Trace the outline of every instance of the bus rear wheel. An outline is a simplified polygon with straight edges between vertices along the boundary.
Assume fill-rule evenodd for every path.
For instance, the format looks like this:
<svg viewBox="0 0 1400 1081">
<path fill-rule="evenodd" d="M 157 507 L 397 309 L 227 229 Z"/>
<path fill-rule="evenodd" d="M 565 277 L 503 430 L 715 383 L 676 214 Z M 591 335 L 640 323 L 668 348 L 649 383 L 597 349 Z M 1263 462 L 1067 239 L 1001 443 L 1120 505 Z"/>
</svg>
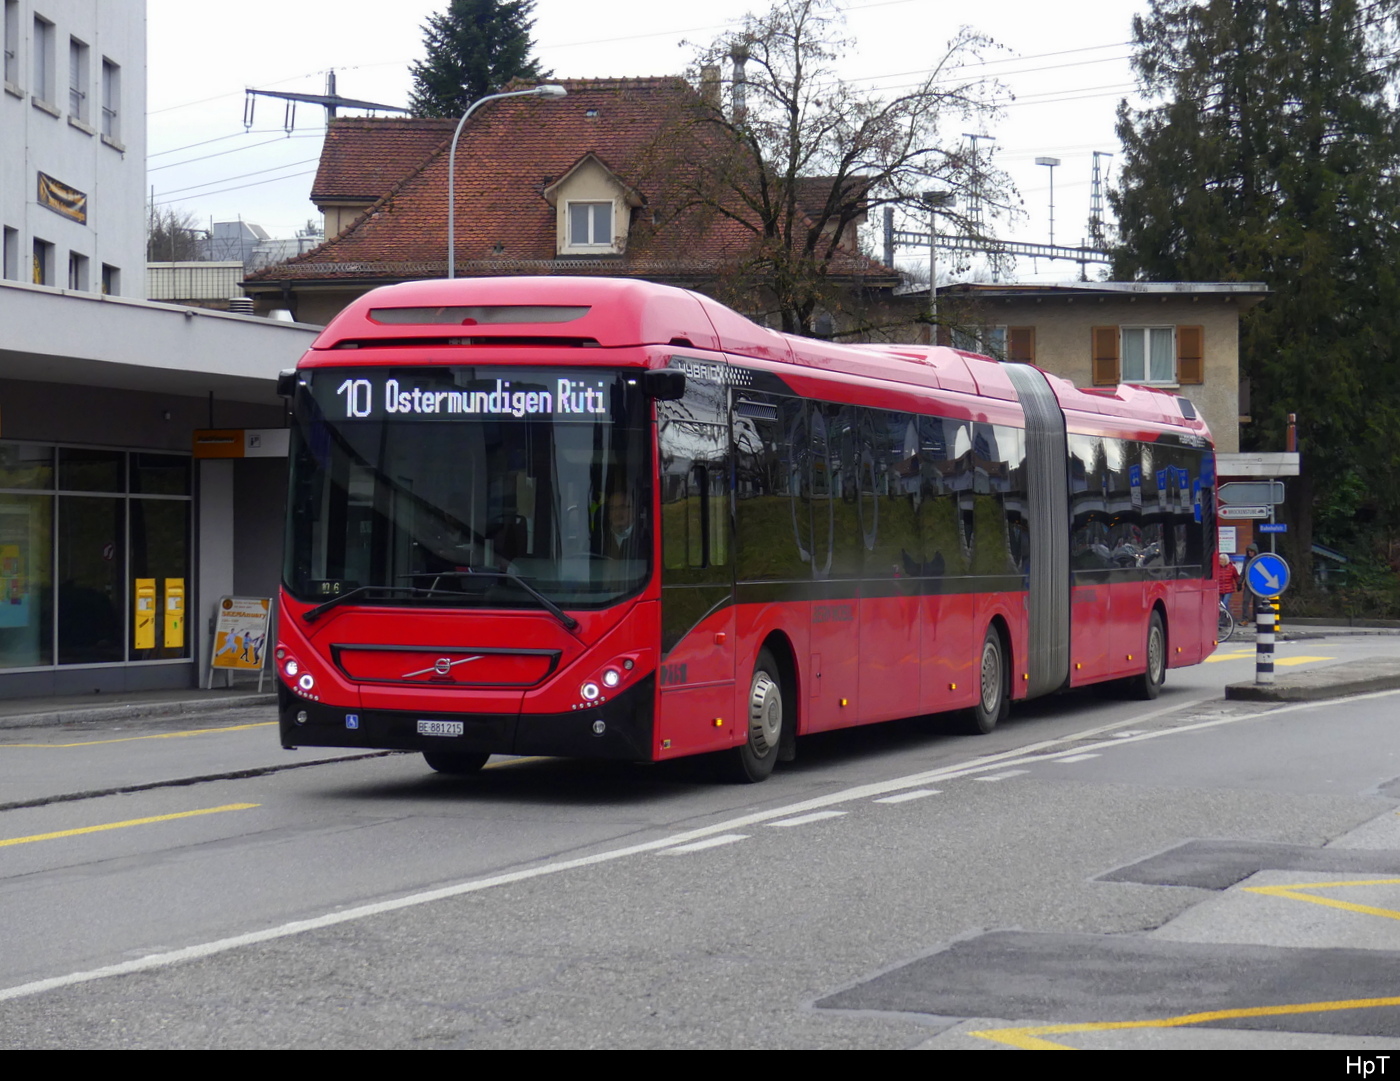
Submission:
<svg viewBox="0 0 1400 1081">
<path fill-rule="evenodd" d="M 426 763 L 434 771 L 449 775 L 469 775 L 480 771 L 490 757 L 489 753 L 424 751 L 423 756 Z"/>
<path fill-rule="evenodd" d="M 994 626 L 989 626 L 982 647 L 978 674 L 979 688 L 978 702 L 966 717 L 964 728 L 970 734 L 988 734 L 1009 714 L 1010 672 L 1001 638 Z"/>
<path fill-rule="evenodd" d="M 724 777 L 735 783 L 755 783 L 765 780 L 772 772 L 780 754 L 780 742 L 788 722 L 779 668 L 771 653 L 765 649 L 760 652 L 755 665 L 748 704 L 746 738 L 742 744 L 724 753 Z"/>
</svg>

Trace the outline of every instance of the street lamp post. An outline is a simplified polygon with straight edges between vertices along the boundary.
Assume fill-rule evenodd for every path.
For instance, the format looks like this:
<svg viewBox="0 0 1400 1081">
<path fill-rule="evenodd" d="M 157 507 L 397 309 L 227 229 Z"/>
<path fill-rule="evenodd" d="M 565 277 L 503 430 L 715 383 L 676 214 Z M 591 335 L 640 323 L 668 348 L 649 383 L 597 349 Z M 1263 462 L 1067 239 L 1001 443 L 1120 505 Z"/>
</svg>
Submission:
<svg viewBox="0 0 1400 1081">
<path fill-rule="evenodd" d="M 467 119 L 480 107 L 490 102 L 505 98 L 532 96 L 548 98 L 561 98 L 567 95 L 567 90 L 561 85 L 547 84 L 525 90 L 505 92 L 482 97 L 471 104 L 461 118 L 455 130 L 451 145 L 449 158 L 448 199 L 448 258 L 447 278 L 455 279 L 455 157 L 458 139 Z"/>
</svg>

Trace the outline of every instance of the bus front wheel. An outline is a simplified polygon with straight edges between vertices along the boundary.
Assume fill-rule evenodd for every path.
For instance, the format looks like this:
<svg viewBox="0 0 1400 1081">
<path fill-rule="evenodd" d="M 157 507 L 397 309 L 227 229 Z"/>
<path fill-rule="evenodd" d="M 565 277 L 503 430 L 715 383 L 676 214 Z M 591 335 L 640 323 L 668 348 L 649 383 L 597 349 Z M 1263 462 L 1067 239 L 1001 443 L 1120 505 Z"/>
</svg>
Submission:
<svg viewBox="0 0 1400 1081">
<path fill-rule="evenodd" d="M 423 755 L 426 764 L 436 772 L 451 775 L 468 775 L 480 771 L 490 757 L 489 753 L 473 753 L 425 751 Z"/>
<path fill-rule="evenodd" d="M 764 648 L 760 653 L 755 665 L 748 704 L 746 738 L 742 744 L 725 753 L 725 776 L 735 783 L 755 783 L 765 780 L 772 772 L 779 756 L 779 746 L 787 720 L 779 669 L 771 653 Z"/>
<path fill-rule="evenodd" d="M 979 700 L 965 720 L 968 734 L 988 734 L 1009 714 L 1010 671 L 1001 638 L 994 626 L 988 626 L 980 657 L 978 676 Z"/>
</svg>

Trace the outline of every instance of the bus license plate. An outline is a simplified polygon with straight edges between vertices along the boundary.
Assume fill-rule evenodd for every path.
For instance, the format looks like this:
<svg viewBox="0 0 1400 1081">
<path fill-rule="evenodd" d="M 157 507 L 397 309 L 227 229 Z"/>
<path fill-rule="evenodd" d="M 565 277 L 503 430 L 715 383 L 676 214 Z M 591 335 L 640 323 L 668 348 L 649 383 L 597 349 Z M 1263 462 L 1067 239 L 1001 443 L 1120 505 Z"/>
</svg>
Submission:
<svg viewBox="0 0 1400 1081">
<path fill-rule="evenodd" d="M 417 731 L 419 735 L 430 736 L 439 736 L 454 737 L 464 735 L 464 723 L 426 720 L 418 720 L 417 725 Z"/>
</svg>

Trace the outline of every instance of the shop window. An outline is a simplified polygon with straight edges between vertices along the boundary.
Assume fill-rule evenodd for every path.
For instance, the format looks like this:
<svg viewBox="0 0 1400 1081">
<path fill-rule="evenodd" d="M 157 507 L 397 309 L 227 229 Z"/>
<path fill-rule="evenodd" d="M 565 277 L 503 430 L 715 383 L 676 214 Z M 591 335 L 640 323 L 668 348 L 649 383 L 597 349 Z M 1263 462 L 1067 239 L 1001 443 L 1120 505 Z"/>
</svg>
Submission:
<svg viewBox="0 0 1400 1081">
<path fill-rule="evenodd" d="M 191 575 L 191 459 L 179 455 L 3 442 L 0 446 L 0 670 L 186 659 L 192 655 L 185 620 L 166 618 L 167 611 L 183 610 Z M 138 623 L 135 616 L 139 597 L 157 618 Z"/>
</svg>

